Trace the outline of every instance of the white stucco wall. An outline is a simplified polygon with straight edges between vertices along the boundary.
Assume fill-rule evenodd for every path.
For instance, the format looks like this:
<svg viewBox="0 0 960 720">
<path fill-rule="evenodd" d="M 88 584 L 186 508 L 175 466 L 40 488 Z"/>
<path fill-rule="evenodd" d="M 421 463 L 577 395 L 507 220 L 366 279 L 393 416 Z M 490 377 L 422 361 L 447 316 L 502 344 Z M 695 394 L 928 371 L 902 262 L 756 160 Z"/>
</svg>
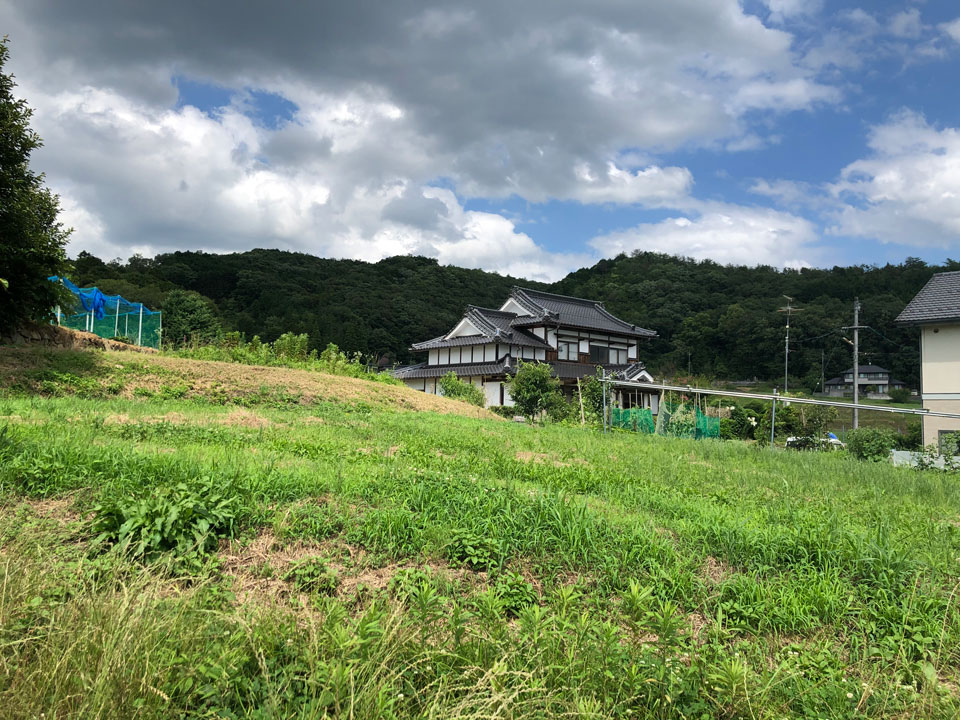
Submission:
<svg viewBox="0 0 960 720">
<path fill-rule="evenodd" d="M 921 394 L 924 407 L 932 411 L 960 413 L 960 323 L 940 325 L 923 326 L 921 330 L 921 352 L 922 372 Z M 923 445 L 936 445 L 941 431 L 960 431 L 960 419 L 933 417 L 923 417 Z"/>
<path fill-rule="evenodd" d="M 922 393 L 960 393 L 960 324 L 936 326 L 923 326 L 921 336 L 922 380 Z"/>
</svg>

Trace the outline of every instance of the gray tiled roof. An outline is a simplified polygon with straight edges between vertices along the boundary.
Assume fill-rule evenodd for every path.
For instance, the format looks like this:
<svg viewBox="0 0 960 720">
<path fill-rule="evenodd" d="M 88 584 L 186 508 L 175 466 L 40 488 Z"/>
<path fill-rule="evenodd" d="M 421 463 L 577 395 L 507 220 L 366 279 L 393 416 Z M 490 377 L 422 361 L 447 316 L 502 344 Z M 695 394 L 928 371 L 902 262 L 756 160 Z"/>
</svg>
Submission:
<svg viewBox="0 0 960 720">
<path fill-rule="evenodd" d="M 551 349 L 548 343 L 525 330 L 511 326 L 511 321 L 517 316 L 513 313 L 469 305 L 463 317 L 470 321 L 481 333 L 480 335 L 464 336 L 447 339 L 443 336 L 412 345 L 411 349 L 420 351 L 440 348 L 483 344 L 497 342 L 505 344 L 544 349 Z"/>
<path fill-rule="evenodd" d="M 451 371 L 455 372 L 459 376 L 482 376 L 501 375 L 510 371 L 513 362 L 508 355 L 497 362 L 463 365 L 429 365 L 423 363 L 394 370 L 393 375 L 400 379 L 411 379 L 441 377 Z"/>
<path fill-rule="evenodd" d="M 960 321 L 960 271 L 936 273 L 910 302 L 896 319 L 897 323 L 909 324 L 920 323 L 928 323 L 940 321 Z"/>
<path fill-rule="evenodd" d="M 630 324 L 610 314 L 601 302 L 523 288 L 515 287 L 510 296 L 519 304 L 532 313 L 532 316 L 518 316 L 512 323 L 515 328 L 546 322 L 550 324 L 602 331 L 638 337 L 656 337 L 656 332 Z"/>
</svg>

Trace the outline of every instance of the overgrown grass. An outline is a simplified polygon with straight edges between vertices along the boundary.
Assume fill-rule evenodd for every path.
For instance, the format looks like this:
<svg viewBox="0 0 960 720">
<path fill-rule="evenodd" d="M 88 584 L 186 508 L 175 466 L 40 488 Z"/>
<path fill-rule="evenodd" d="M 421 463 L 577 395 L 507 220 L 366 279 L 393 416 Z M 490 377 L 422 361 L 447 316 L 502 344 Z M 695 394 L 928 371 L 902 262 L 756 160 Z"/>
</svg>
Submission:
<svg viewBox="0 0 960 720">
<path fill-rule="evenodd" d="M 254 365 L 295 368 L 363 379 L 397 385 L 403 384 L 388 372 L 382 372 L 370 367 L 360 354 L 348 355 L 331 342 L 321 353 L 309 349 L 309 336 L 304 334 L 285 333 L 272 343 L 261 341 L 257 335 L 248 342 L 242 333 L 232 332 L 216 342 L 188 345 L 167 351 L 168 355 L 201 360 L 230 362 Z"/>
<path fill-rule="evenodd" d="M 840 454 L 784 453 L 734 443 L 702 442 L 395 412 L 336 404 L 257 406 L 254 423 L 232 424 L 227 407 L 175 398 L 38 397 L 8 392 L 0 402 L 0 639 L 0 713 L 15 717 L 242 717 L 744 717 L 954 717 L 959 711 L 960 624 L 956 607 L 960 545 L 960 487 L 949 476 L 857 462 Z M 256 549 L 256 567 L 245 569 L 236 558 L 246 542 Z"/>
</svg>

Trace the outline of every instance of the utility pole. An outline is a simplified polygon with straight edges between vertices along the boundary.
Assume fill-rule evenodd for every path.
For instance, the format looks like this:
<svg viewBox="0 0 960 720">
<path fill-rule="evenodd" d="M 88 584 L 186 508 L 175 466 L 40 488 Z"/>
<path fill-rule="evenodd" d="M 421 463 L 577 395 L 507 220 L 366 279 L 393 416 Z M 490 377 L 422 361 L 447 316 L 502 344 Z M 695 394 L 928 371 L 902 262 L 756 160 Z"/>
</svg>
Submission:
<svg viewBox="0 0 960 720">
<path fill-rule="evenodd" d="M 853 429 L 857 429 L 859 425 L 859 412 L 856 406 L 859 401 L 859 330 L 868 327 L 859 325 L 859 312 L 861 308 L 858 297 L 855 297 L 854 306 L 854 325 L 845 327 L 842 329 L 853 329 L 853 402 L 854 406 L 853 411 Z"/>
<path fill-rule="evenodd" d="M 791 304 L 794 299 L 789 296 L 782 295 L 787 301 L 787 305 L 778 309 L 778 312 L 785 312 L 787 315 L 785 341 L 784 368 L 784 395 L 788 390 L 789 343 L 790 319 L 792 312 L 799 312 L 800 308 L 793 307 Z"/>
<path fill-rule="evenodd" d="M 825 393 L 825 363 L 824 358 L 825 354 L 824 349 L 821 349 L 821 378 L 820 389 L 821 393 Z"/>
</svg>

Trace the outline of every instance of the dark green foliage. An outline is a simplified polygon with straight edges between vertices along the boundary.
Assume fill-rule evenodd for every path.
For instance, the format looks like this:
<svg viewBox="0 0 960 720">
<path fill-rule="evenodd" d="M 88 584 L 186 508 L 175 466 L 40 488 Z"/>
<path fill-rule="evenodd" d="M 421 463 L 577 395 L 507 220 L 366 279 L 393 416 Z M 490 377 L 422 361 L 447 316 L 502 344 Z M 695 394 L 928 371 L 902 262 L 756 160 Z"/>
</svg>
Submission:
<svg viewBox="0 0 960 720">
<path fill-rule="evenodd" d="M 906 388 L 897 388 L 889 390 L 888 394 L 892 402 L 897 403 L 907 403 L 911 401 L 912 397 L 911 391 Z"/>
<path fill-rule="evenodd" d="M 460 400 L 481 407 L 485 406 L 485 398 L 483 390 L 472 383 L 460 380 L 454 372 L 450 371 L 439 379 L 439 385 L 443 395 L 450 398 Z"/>
<path fill-rule="evenodd" d="M 44 176 L 31 171 L 29 166 L 30 154 L 41 145 L 41 139 L 29 126 L 32 111 L 24 100 L 15 98 L 13 76 L 3 71 L 9 55 L 7 41 L 4 37 L 0 42 L 0 274 L 0 337 L 27 322 L 48 317 L 57 303 L 67 306 L 70 297 L 58 286 L 48 281 L 47 276 L 62 274 L 66 262 L 65 246 L 69 232 L 57 220 L 60 200 L 44 186 Z"/>
<path fill-rule="evenodd" d="M 551 414 L 566 404 L 559 388 L 559 382 L 552 374 L 552 367 L 543 363 L 527 363 L 521 361 L 514 376 L 508 382 L 510 394 L 513 399 L 517 410 L 523 415 L 529 418 L 534 418 L 544 413 Z"/>
<path fill-rule="evenodd" d="M 593 375 L 586 376 L 581 381 L 580 392 L 582 396 L 584 409 L 584 415 L 598 422 L 602 422 L 602 416 L 604 400 L 604 385 L 601 381 L 601 370 L 598 368 L 597 372 Z M 612 393 L 608 390 L 608 395 L 607 400 L 610 404 Z M 577 412 L 579 412 L 579 398 L 574 398 L 577 405 Z"/>
<path fill-rule="evenodd" d="M 861 460 L 886 460 L 896 443 L 896 436 L 890 430 L 875 428 L 858 428 L 847 433 L 845 438 L 848 451 L 855 457 Z"/>
<path fill-rule="evenodd" d="M 325 595 L 331 595 L 336 591 L 338 584 L 337 574 L 333 569 L 329 568 L 322 558 L 310 557 L 302 560 L 293 565 L 283 578 L 286 581 L 291 582 L 294 587 L 301 592 Z"/>
<path fill-rule="evenodd" d="M 494 585 L 494 590 L 499 600 L 502 611 L 509 616 L 515 617 L 519 615 L 522 609 L 529 605 L 536 603 L 538 598 L 535 589 L 523 576 L 516 572 L 508 571 L 499 576 Z"/>
<path fill-rule="evenodd" d="M 895 439 L 895 449 L 911 451 L 917 451 L 922 449 L 922 424 L 920 418 L 907 420 L 907 432 L 903 434 L 898 434 Z"/>
<path fill-rule="evenodd" d="M 168 345 L 181 345 L 192 342 L 201 343 L 209 342 L 216 338 L 220 331 L 220 323 L 216 316 L 209 300 L 196 292 L 179 290 L 172 290 L 166 297 L 162 305 L 164 325 L 164 339 Z"/>
<path fill-rule="evenodd" d="M 475 532 L 464 530 L 454 531 L 453 537 L 445 548 L 445 555 L 447 559 L 454 563 L 463 565 L 475 570 L 485 570 L 489 568 L 495 557 L 495 546 L 489 538 Z"/>
<path fill-rule="evenodd" d="M 235 490 L 222 482 L 206 476 L 194 482 L 184 482 L 171 486 L 154 488 L 146 495 L 140 493 L 104 499 L 92 509 L 93 517 L 90 527 L 97 544 L 115 545 L 135 558 L 151 561 L 170 551 L 173 563 L 192 562 L 216 547 L 218 538 L 233 536 L 240 511 L 240 502 Z"/>
</svg>

